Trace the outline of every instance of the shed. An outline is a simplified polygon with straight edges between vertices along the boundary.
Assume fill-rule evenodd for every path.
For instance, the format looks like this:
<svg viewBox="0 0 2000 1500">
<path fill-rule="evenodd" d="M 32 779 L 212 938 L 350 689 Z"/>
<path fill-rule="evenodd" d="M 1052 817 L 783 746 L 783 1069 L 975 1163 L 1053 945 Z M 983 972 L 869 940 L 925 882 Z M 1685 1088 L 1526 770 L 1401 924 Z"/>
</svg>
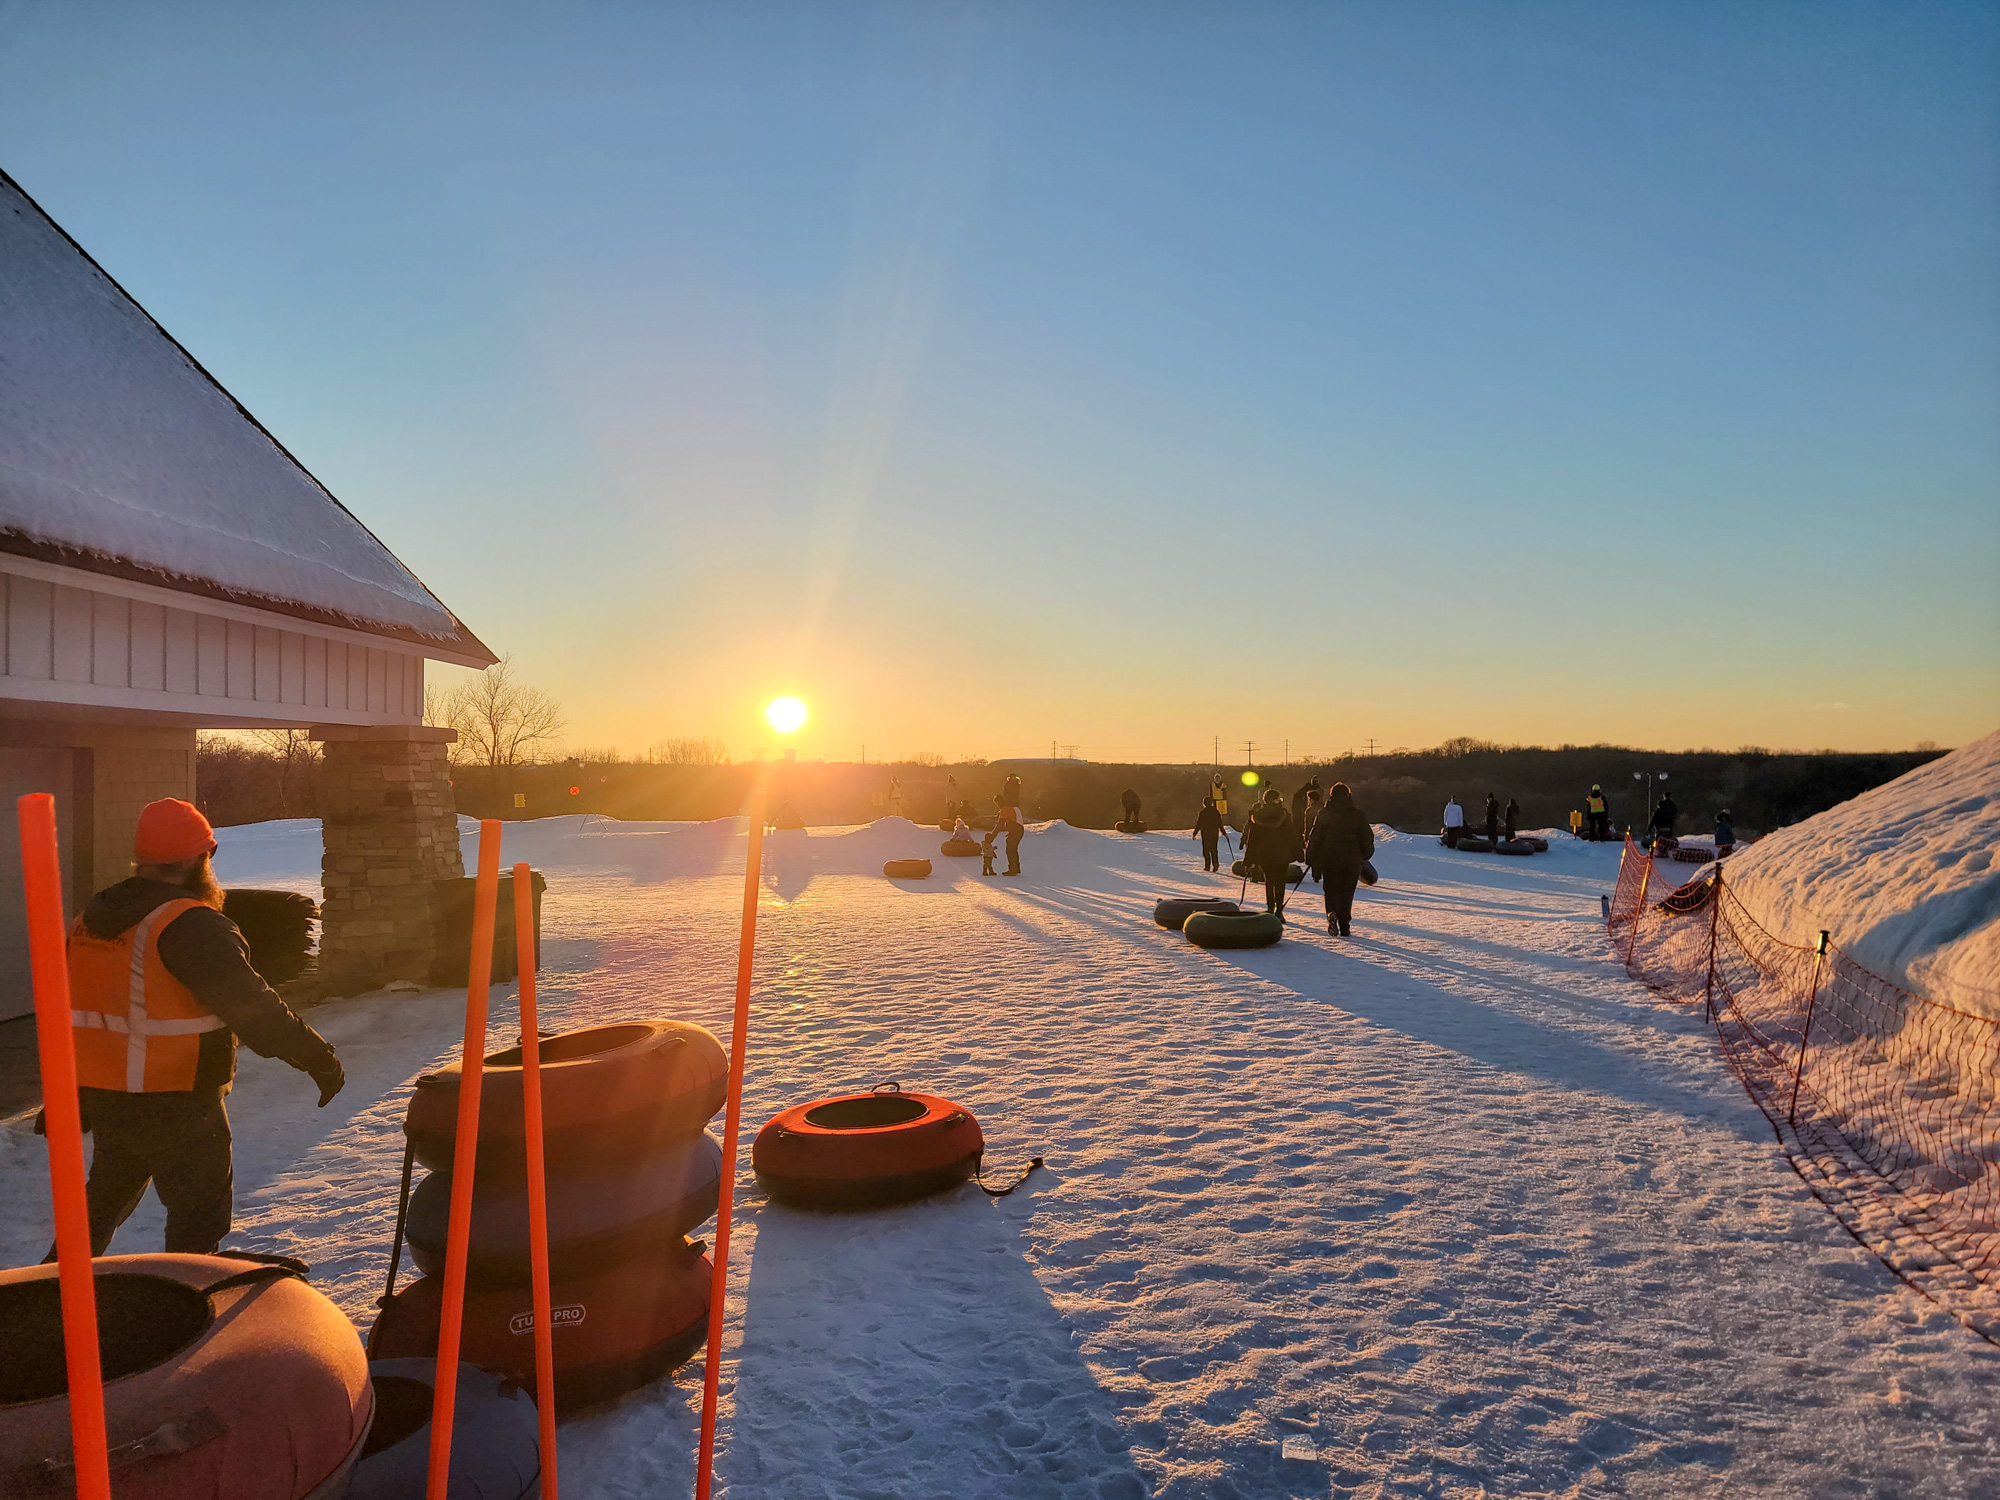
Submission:
<svg viewBox="0 0 2000 1500">
<path fill-rule="evenodd" d="M 435 879 L 462 875 L 443 730 L 422 725 L 426 661 L 486 667 L 495 655 L 7 175 L 0 171 L 0 807 L 11 831 L 16 796 L 34 790 L 56 794 L 70 909 L 128 872 L 138 810 L 158 796 L 194 797 L 195 734 L 200 728 L 301 727 L 327 744 L 321 975 L 334 994 L 428 974 L 436 936 Z M 12 832 L 0 861 L 0 1019 L 31 1010 L 19 865 Z"/>
</svg>

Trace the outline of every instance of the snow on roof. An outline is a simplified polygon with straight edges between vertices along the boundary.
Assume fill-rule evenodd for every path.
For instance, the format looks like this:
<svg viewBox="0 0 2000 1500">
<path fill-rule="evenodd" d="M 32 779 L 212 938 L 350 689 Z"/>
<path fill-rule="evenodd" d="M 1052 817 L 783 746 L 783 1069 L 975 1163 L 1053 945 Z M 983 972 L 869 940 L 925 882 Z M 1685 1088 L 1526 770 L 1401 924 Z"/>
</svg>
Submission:
<svg viewBox="0 0 2000 1500">
<path fill-rule="evenodd" d="M 0 550 L 251 604 L 490 659 L 490 654 L 391 552 L 331 495 L 8 177 L 0 171 Z"/>
<path fill-rule="evenodd" d="M 1862 966 L 1914 992 L 1957 1008 L 2000 1017 L 2000 872 L 1993 863 L 2000 844 L 2000 730 L 1798 825 L 1776 832 L 1727 861 L 1726 876 L 1749 910 L 1776 935 L 1793 944 L 1810 944 L 1822 928 Z"/>
</svg>

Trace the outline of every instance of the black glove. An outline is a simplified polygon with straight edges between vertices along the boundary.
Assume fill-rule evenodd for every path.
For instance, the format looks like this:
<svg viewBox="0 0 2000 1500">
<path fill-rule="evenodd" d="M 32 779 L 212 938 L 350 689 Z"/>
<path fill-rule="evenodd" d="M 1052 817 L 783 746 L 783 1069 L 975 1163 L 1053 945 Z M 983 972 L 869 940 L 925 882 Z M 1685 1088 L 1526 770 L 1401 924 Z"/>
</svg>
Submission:
<svg viewBox="0 0 2000 1500">
<path fill-rule="evenodd" d="M 334 1050 L 329 1046 L 320 1057 L 309 1063 L 297 1065 L 319 1086 L 321 1092 L 317 1107 L 323 1108 L 343 1089 L 345 1082 L 344 1069 Z"/>
</svg>

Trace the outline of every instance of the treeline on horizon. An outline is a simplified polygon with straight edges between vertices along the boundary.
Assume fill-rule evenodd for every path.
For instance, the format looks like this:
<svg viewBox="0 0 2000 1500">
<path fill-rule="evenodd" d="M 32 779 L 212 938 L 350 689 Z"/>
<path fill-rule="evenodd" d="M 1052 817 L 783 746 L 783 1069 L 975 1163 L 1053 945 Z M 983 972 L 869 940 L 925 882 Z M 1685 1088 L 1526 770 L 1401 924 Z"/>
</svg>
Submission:
<svg viewBox="0 0 2000 1500">
<path fill-rule="evenodd" d="M 1263 785 L 1277 785 L 1287 797 L 1309 778 L 1347 782 L 1368 818 L 1412 833 L 1437 829 L 1447 796 L 1456 796 L 1476 822 L 1488 792 L 1520 802 L 1522 827 L 1566 827 L 1594 781 L 1604 787 L 1615 829 L 1643 830 L 1650 817 L 1643 774 L 1665 772 L 1685 832 L 1705 832 L 1718 809 L 1728 807 L 1745 836 L 1796 823 L 1946 753 L 1932 746 L 1904 752 L 1769 751 L 1753 748 L 1666 753 L 1613 746 L 1509 747 L 1461 738 L 1428 750 L 1400 750 L 1282 766 L 1222 766 L 1235 825 Z M 741 812 L 758 774 L 772 775 L 774 802 L 787 803 L 811 825 L 853 825 L 888 814 L 892 778 L 911 820 L 935 824 L 952 796 L 986 811 L 1008 773 L 1022 778 L 1024 811 L 1031 820 L 1061 819 L 1081 828 L 1110 828 L 1121 816 L 1120 795 L 1129 788 L 1141 796 L 1143 819 L 1154 829 L 1190 828 L 1215 768 L 1205 765 L 1125 764 L 1035 759 L 944 762 L 754 764 L 641 762 L 579 757 L 531 765 L 460 765 L 453 770 L 457 808 L 468 816 L 514 820 L 584 813 L 631 821 L 703 821 Z M 197 756 L 197 800 L 217 826 L 318 814 L 317 763 L 308 752 L 204 739 Z M 1255 792 L 1241 783 L 1246 768 L 1259 778 Z"/>
</svg>

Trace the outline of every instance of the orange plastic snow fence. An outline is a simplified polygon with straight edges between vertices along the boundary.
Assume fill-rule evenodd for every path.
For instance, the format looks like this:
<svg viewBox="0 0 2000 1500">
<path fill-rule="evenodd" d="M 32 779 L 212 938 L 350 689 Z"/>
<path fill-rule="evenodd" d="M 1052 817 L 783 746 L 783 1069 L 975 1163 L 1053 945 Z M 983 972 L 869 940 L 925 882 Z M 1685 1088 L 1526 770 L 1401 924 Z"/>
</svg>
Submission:
<svg viewBox="0 0 2000 1500">
<path fill-rule="evenodd" d="M 764 821 L 764 799 L 762 783 L 753 794 L 750 814 L 736 991 L 730 1051 L 730 1067 L 716 1225 L 702 1411 L 696 1481 L 696 1500 L 708 1500 L 711 1493 L 732 1202 L 738 1149 L 748 1013 L 754 957 L 757 906 Z"/>
<path fill-rule="evenodd" d="M 53 795 L 39 792 L 18 798 L 17 808 L 56 1239 L 77 1496 L 82 1500 L 109 1500 L 110 1488 L 104 1401 L 71 1014 L 61 876 Z"/>
<path fill-rule="evenodd" d="M 496 919 L 498 865 L 502 826 L 498 820 L 484 820 L 480 823 L 462 1062 L 438 1345 L 427 1491 L 428 1500 L 446 1500 L 466 1276 L 491 965 Z"/>
<path fill-rule="evenodd" d="M 521 1039 L 523 1066 L 523 1106 L 530 1233 L 529 1238 L 537 1395 L 540 1430 L 540 1493 L 543 1500 L 557 1500 L 557 1459 L 547 1205 L 536 989 L 537 950 L 531 870 L 525 862 L 513 867 Z"/>
</svg>

